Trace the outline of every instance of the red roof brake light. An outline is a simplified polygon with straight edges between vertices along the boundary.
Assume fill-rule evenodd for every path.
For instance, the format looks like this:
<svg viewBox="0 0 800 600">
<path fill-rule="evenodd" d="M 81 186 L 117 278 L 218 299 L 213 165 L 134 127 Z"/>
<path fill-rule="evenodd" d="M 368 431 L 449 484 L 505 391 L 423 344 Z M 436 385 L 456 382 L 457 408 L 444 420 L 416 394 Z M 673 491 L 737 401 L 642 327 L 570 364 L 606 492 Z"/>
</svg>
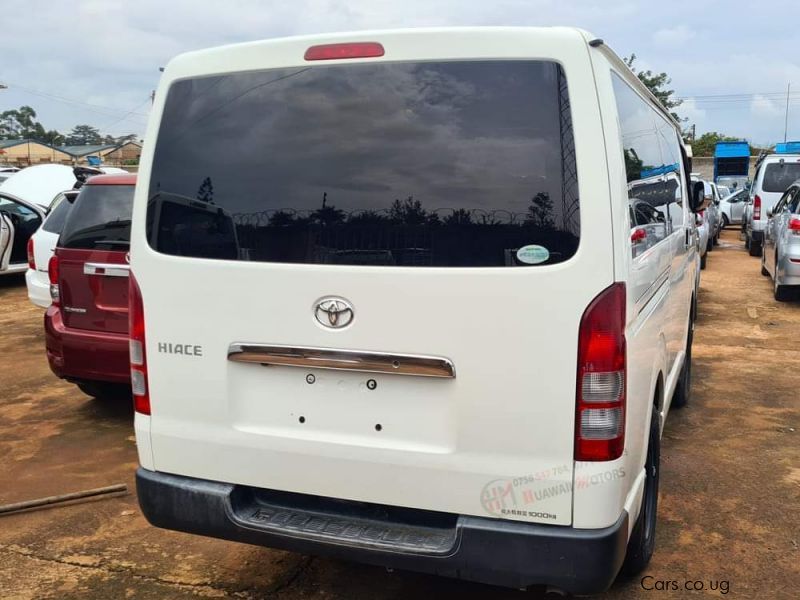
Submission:
<svg viewBox="0 0 800 600">
<path fill-rule="evenodd" d="M 327 60 L 382 57 L 385 52 L 383 47 L 380 43 L 374 42 L 355 42 L 351 43 L 343 43 L 316 45 L 308 48 L 303 56 L 306 61 Z"/>
</svg>

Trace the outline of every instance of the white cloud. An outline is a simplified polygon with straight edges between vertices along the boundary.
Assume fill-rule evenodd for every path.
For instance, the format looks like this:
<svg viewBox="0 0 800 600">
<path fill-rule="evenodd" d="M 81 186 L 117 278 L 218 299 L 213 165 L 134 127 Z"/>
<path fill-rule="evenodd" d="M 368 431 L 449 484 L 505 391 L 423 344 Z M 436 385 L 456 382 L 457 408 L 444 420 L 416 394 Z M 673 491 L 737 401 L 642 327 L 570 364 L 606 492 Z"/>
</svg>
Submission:
<svg viewBox="0 0 800 600">
<path fill-rule="evenodd" d="M 690 28 L 685 25 L 679 25 L 675 27 L 660 29 L 653 34 L 653 41 L 656 45 L 669 47 L 678 45 L 679 46 L 687 43 L 694 37 L 694 33 Z"/>
</svg>

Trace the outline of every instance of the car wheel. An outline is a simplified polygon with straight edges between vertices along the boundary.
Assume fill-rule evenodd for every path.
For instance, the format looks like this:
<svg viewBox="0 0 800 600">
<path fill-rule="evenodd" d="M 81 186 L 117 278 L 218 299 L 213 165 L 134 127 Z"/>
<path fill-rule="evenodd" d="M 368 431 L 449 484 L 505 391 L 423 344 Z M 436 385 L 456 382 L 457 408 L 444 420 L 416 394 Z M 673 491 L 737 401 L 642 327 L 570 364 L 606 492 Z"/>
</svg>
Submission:
<svg viewBox="0 0 800 600">
<path fill-rule="evenodd" d="M 765 276 L 769 276 L 770 275 L 767 269 L 766 269 L 763 255 L 762 254 L 761 267 L 761 275 Z"/>
<path fill-rule="evenodd" d="M 122 384 L 118 384 L 107 382 L 83 381 L 75 383 L 83 393 L 96 399 L 122 399 L 131 396 L 130 386 Z"/>
<path fill-rule="evenodd" d="M 700 266 L 701 270 L 704 270 L 706 268 L 707 254 L 703 254 L 701 257 L 700 262 Z"/>
<path fill-rule="evenodd" d="M 774 282 L 774 298 L 776 301 L 783 302 L 787 301 L 789 298 L 789 286 L 779 284 L 778 274 L 777 267 L 777 256 L 776 259 L 776 264 Z"/>
<path fill-rule="evenodd" d="M 645 466 L 645 476 L 644 489 L 641 508 L 629 540 L 625 558 L 622 569 L 623 574 L 627 576 L 633 576 L 641 572 L 650 562 L 655 546 L 655 536 L 657 520 L 658 494 L 660 467 L 660 432 L 658 411 L 654 407 L 651 421 Z"/>
<path fill-rule="evenodd" d="M 709 252 L 713 250 L 714 243 L 714 239 L 713 236 L 711 237 L 709 237 L 707 244 L 707 252 Z"/>
<path fill-rule="evenodd" d="M 722 227 L 723 229 L 728 227 L 730 224 L 728 217 L 724 214 L 722 216 L 722 220 L 723 222 Z"/>
<path fill-rule="evenodd" d="M 691 393 L 691 362 L 693 338 L 694 323 L 690 323 L 687 338 L 686 353 L 684 363 L 672 399 L 671 406 L 677 408 L 681 408 L 687 405 L 689 401 Z"/>
<path fill-rule="evenodd" d="M 756 257 L 761 255 L 761 250 L 762 250 L 760 242 L 756 242 L 751 240 L 748 248 L 750 256 Z"/>
</svg>

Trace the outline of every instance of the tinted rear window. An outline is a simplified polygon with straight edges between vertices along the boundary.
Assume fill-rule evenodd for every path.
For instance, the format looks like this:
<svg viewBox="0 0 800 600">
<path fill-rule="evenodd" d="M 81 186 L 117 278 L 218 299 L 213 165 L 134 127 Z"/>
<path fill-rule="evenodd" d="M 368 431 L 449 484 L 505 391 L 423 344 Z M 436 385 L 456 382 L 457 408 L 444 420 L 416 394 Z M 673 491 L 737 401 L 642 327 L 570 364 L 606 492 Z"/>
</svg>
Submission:
<svg viewBox="0 0 800 600">
<path fill-rule="evenodd" d="M 47 217 L 42 226 L 42 229 L 48 232 L 53 233 L 60 234 L 65 224 L 67 217 L 71 210 L 72 205 L 67 199 L 61 199 L 58 203 L 50 212 Z"/>
<path fill-rule="evenodd" d="M 59 246 L 67 248 L 96 249 L 126 249 L 129 245 L 131 216 L 134 185 L 86 185 L 81 190 L 68 216 L 59 241 Z"/>
<path fill-rule="evenodd" d="M 258 71 L 178 81 L 170 87 L 155 150 L 148 208 L 148 239 L 153 249 L 170 254 L 220 259 L 294 263 L 417 266 L 522 266 L 516 251 L 525 246 L 544 246 L 550 264 L 568 259 L 577 251 L 580 229 L 577 180 L 569 103 L 565 77 L 557 63 L 541 61 L 468 61 L 454 62 L 357 64 Z M 531 262 L 542 260 L 546 253 L 538 249 L 519 254 Z"/>
<path fill-rule="evenodd" d="M 783 193 L 798 179 L 800 179 L 800 163 L 794 162 L 787 162 L 783 163 L 771 163 L 766 166 L 762 186 L 763 191 L 768 192 L 778 192 Z"/>
</svg>

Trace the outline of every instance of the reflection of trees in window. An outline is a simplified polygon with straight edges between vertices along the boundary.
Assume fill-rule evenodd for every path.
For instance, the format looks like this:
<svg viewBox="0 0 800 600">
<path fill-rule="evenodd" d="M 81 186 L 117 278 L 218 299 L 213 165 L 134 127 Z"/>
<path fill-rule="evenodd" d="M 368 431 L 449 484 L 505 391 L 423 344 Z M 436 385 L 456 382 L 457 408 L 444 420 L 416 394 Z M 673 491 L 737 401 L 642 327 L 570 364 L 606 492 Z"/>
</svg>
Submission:
<svg viewBox="0 0 800 600">
<path fill-rule="evenodd" d="M 528 208 L 526 222 L 534 225 L 543 229 L 554 229 L 553 212 L 553 203 L 549 196 L 546 192 L 538 192 L 531 200 L 531 204 Z"/>
<path fill-rule="evenodd" d="M 197 199 L 203 202 L 210 204 L 214 204 L 213 195 L 213 185 L 210 176 L 204 179 L 201 184 L 198 190 L 197 195 Z"/>
<path fill-rule="evenodd" d="M 409 225 L 414 225 L 433 224 L 438 223 L 438 215 L 435 213 L 428 213 L 422 206 L 421 201 L 413 199 L 412 195 L 403 200 L 395 199 L 389 210 L 389 217 L 393 221 Z"/>
<path fill-rule="evenodd" d="M 643 161 L 638 156 L 634 148 L 626 148 L 624 151 L 624 156 L 627 182 L 629 182 L 641 179 L 641 173 L 644 168 Z"/>
</svg>

